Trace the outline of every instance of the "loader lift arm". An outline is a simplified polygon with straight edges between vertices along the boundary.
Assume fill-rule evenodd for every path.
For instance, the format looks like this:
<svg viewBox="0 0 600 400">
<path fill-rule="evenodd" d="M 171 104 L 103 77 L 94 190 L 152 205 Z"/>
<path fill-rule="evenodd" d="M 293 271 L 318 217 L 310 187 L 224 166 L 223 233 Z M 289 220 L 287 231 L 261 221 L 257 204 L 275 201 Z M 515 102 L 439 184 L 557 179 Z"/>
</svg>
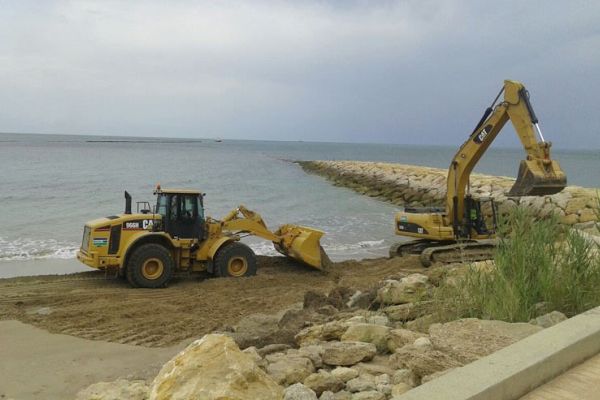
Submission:
<svg viewBox="0 0 600 400">
<path fill-rule="evenodd" d="M 546 195 L 560 192 L 566 185 L 566 177 L 558 163 L 550 158 L 550 151 L 551 143 L 545 141 L 541 133 L 536 116 L 529 100 L 529 93 L 521 83 L 514 81 L 506 80 L 502 89 L 492 104 L 486 111 L 467 141 L 462 145 L 454 157 L 449 168 L 447 182 L 446 211 L 447 224 L 453 226 L 456 236 L 458 232 L 458 225 L 463 215 L 465 207 L 465 192 L 469 183 L 470 176 L 475 166 L 508 121 L 511 121 L 527 155 L 526 160 L 521 161 L 517 179 L 508 196 Z M 504 91 L 504 101 L 493 107 L 502 93 Z M 534 127 L 539 135 L 540 141 L 536 140 L 536 133 Z"/>
<path fill-rule="evenodd" d="M 320 238 L 325 234 L 322 231 L 308 227 L 289 224 L 281 226 L 277 231 L 273 232 L 268 229 L 264 221 L 259 213 L 249 210 L 245 206 L 241 205 L 227 214 L 221 221 L 223 231 L 231 232 L 235 234 L 242 233 L 247 233 L 271 241 L 278 252 L 282 254 L 307 264 L 318 269 L 327 269 L 330 262 L 320 245 Z"/>
</svg>

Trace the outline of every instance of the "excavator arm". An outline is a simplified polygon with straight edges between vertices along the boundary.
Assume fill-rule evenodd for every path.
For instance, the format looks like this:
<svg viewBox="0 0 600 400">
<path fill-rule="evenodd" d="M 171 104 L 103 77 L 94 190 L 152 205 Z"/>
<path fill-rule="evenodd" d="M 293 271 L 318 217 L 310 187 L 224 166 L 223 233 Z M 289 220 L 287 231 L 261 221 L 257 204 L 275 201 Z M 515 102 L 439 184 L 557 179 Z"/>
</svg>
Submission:
<svg viewBox="0 0 600 400">
<path fill-rule="evenodd" d="M 550 158 L 550 151 L 551 143 L 545 141 L 539 128 L 538 121 L 530 102 L 528 92 L 522 84 L 516 81 L 506 80 L 502 89 L 491 106 L 486 111 L 473 132 L 455 155 L 450 165 L 447 182 L 446 213 L 447 222 L 456 229 L 463 215 L 465 194 L 471 173 L 475 166 L 505 125 L 507 121 L 511 121 L 526 152 L 526 158 L 520 164 L 517 180 L 509 192 L 509 196 L 546 195 L 560 192 L 566 185 L 566 176 L 559 166 L 558 162 Z M 493 107 L 502 93 L 504 91 L 504 101 Z M 541 140 L 536 139 L 536 130 Z"/>
</svg>

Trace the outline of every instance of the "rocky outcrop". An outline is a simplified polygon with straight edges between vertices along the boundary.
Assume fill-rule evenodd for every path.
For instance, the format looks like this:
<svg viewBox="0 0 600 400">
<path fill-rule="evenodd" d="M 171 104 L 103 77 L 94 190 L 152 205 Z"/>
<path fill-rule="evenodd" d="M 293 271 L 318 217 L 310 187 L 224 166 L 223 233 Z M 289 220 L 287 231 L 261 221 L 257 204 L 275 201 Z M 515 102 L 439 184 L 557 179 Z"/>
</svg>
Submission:
<svg viewBox="0 0 600 400">
<path fill-rule="evenodd" d="M 443 206 L 445 201 L 447 170 L 434 168 L 399 164 L 375 162 L 341 161 L 299 161 L 298 163 L 305 171 L 323 176 L 337 185 L 350 188 L 362 194 L 379 198 L 400 206 Z M 564 224 L 573 225 L 594 234 L 598 234 L 597 222 L 598 218 L 596 211 L 598 204 L 597 190 L 575 186 L 569 186 L 559 193 L 548 196 L 527 196 L 519 198 L 509 198 L 506 194 L 515 182 L 513 178 L 475 174 L 471 175 L 471 194 L 477 198 L 493 198 L 497 202 L 500 214 L 505 214 L 517 205 L 525 205 L 541 218 L 555 213 Z"/>
<path fill-rule="evenodd" d="M 463 363 L 469 363 L 518 341 L 543 329 L 542 328 L 528 323 L 510 323 L 502 321 L 488 320 L 482 320 L 470 318 L 430 326 L 429 331 L 430 340 L 434 347 L 450 355 Z"/>
<path fill-rule="evenodd" d="M 383 353 L 388 351 L 387 343 L 389 338 L 391 328 L 384 325 L 371 324 L 365 323 L 358 323 L 350 326 L 342 336 L 341 341 L 357 341 L 374 344 L 376 347 L 378 352 Z"/>
<path fill-rule="evenodd" d="M 251 356 L 242 352 L 230 337 L 218 334 L 209 334 L 194 342 L 168 362 L 163 367 L 152 383 L 149 400 L 206 399 L 206 400 L 227 398 L 234 399 L 267 399 L 280 400 L 283 396 L 283 389 L 262 370 L 257 365 Z"/>
<path fill-rule="evenodd" d="M 372 359 L 377 351 L 376 346 L 370 343 L 348 341 L 342 342 L 333 341 L 324 344 L 323 361 L 326 364 L 334 366 L 344 366 L 353 365 L 363 361 Z"/>
<path fill-rule="evenodd" d="M 80 393 L 79 400 L 105 400 L 122 398 L 143 399 L 249 399 L 326 400 L 391 399 L 429 380 L 435 379 L 450 370 L 475 360 L 562 320 L 565 316 L 556 312 L 546 314 L 549 304 L 539 304 L 539 318 L 528 323 L 511 323 L 473 319 L 464 319 L 441 324 L 434 313 L 435 301 L 432 295 L 440 281 L 449 279 L 452 275 L 445 274 L 430 280 L 434 271 L 428 270 L 426 275 L 395 272 L 372 288 L 369 302 L 355 304 L 350 300 L 356 292 L 335 287 L 328 296 L 312 292 L 305 297 L 305 302 L 274 316 L 257 315 L 249 316 L 225 334 L 210 334 L 193 343 L 167 363 L 149 386 L 143 381 L 121 381 L 97 384 Z M 232 332 L 241 343 L 254 343 L 260 347 L 250 346 L 241 351 L 231 336 Z M 288 342 L 293 332 L 296 341 Z M 486 264 L 480 268 L 492 268 Z"/>
<path fill-rule="evenodd" d="M 397 305 L 409 303 L 415 303 L 420 301 L 429 296 L 432 287 L 427 276 L 416 273 L 400 279 L 400 281 L 396 280 L 386 280 L 381 288 L 377 292 L 377 300 L 380 304 L 393 305 Z"/>
<path fill-rule="evenodd" d="M 531 324 L 540 326 L 543 328 L 547 328 L 557 324 L 567 319 L 566 315 L 558 311 L 554 311 L 549 313 L 542 315 L 534 319 L 529 322 Z"/>
</svg>

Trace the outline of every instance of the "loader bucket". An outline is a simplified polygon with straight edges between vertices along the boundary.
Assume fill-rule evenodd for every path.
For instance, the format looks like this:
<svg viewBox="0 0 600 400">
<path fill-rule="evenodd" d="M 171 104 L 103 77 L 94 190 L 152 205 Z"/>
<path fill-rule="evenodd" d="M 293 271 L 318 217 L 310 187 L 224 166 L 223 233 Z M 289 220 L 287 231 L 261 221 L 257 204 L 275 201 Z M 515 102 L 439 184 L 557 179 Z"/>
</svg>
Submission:
<svg viewBox="0 0 600 400">
<path fill-rule="evenodd" d="M 281 237 L 281 241 L 273 243 L 277 251 L 284 255 L 320 270 L 325 270 L 329 266 L 330 261 L 320 244 L 320 239 L 325 233 L 319 230 L 302 226 L 288 224 L 280 227 L 274 234 Z"/>
<path fill-rule="evenodd" d="M 566 176 L 556 161 L 549 161 L 546 163 L 534 160 L 522 160 L 520 164 L 517 180 L 507 195 L 516 197 L 523 196 L 539 196 L 555 194 L 563 190 L 566 185 Z"/>
</svg>

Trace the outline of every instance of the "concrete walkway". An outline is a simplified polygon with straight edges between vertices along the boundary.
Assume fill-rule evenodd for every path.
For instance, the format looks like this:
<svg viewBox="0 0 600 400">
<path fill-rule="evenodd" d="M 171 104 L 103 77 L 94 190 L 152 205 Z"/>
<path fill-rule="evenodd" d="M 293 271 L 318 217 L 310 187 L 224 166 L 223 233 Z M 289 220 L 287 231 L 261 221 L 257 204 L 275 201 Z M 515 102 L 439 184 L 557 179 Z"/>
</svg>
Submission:
<svg viewBox="0 0 600 400">
<path fill-rule="evenodd" d="M 521 398 L 521 400 L 596 400 L 600 398 L 600 354 L 573 368 L 538 388 Z"/>
</svg>

